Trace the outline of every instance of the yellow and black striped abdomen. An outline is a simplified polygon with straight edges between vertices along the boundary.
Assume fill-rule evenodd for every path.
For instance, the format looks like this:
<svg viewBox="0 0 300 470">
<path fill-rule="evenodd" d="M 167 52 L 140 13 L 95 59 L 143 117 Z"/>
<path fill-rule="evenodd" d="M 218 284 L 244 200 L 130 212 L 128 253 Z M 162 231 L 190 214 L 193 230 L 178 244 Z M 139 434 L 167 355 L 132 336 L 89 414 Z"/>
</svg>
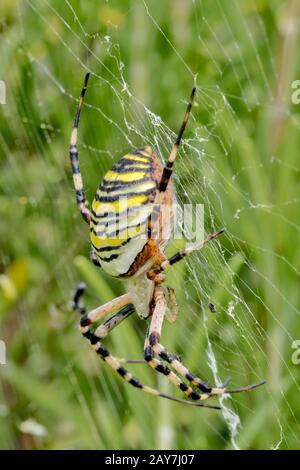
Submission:
<svg viewBox="0 0 300 470">
<path fill-rule="evenodd" d="M 100 263 L 104 270 L 113 276 L 121 276 L 126 274 L 147 243 L 147 222 L 152 210 L 152 203 L 155 196 L 157 185 L 155 176 L 154 159 L 158 160 L 149 146 L 126 155 L 107 172 L 96 193 L 92 206 L 91 241 Z"/>
</svg>

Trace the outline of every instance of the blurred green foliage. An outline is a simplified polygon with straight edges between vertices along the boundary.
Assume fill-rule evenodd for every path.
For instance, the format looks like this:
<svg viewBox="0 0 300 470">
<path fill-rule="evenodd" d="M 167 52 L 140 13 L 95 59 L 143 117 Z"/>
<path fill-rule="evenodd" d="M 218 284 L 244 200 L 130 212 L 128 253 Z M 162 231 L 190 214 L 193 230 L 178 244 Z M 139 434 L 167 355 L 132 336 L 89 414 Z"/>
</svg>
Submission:
<svg viewBox="0 0 300 470">
<path fill-rule="evenodd" d="M 299 115 L 297 106 L 291 104 L 291 82 L 300 75 L 298 47 L 299 8 L 296 1 L 256 0 L 206 2 L 201 0 L 125 1 L 2 0 L 0 6 L 0 37 L 1 77 L 7 88 L 6 105 L 0 106 L 0 273 L 0 336 L 7 344 L 7 365 L 0 367 L 0 449 L 63 448 L 136 448 L 225 449 L 233 446 L 228 425 L 221 413 L 191 408 L 149 397 L 121 382 L 101 362 L 78 333 L 76 316 L 67 309 L 73 286 L 83 278 L 88 284 L 87 306 L 94 307 L 124 292 L 121 282 L 110 279 L 88 262 L 89 232 L 76 211 L 68 158 L 68 145 L 77 96 L 86 70 L 93 72 L 80 127 L 81 166 L 90 202 L 103 173 L 130 148 L 148 143 L 158 145 L 165 158 L 172 142 L 170 130 L 178 127 L 193 80 L 193 73 L 197 73 L 198 97 L 184 146 L 176 168 L 176 186 L 181 202 L 205 202 L 207 231 L 225 225 L 228 235 L 185 264 L 178 265 L 170 275 L 170 285 L 175 287 L 180 309 L 179 320 L 174 326 L 166 325 L 164 339 L 170 349 L 180 353 L 193 370 L 213 381 L 207 354 L 207 333 L 214 347 L 222 380 L 231 374 L 235 386 L 266 378 L 269 385 L 255 392 L 234 397 L 231 405 L 243 423 L 235 440 L 241 448 L 270 448 L 280 442 L 280 448 L 299 448 L 299 366 L 291 364 L 292 340 L 300 337 L 299 298 Z M 106 343 L 117 356 L 142 357 L 144 324 L 132 318 L 116 329 Z M 177 393 L 145 367 L 137 364 L 133 370 L 143 382 L 171 393 Z M 158 126 L 141 103 L 163 120 Z M 211 299 L 218 309 L 216 314 L 209 313 L 207 307 Z M 233 305 L 235 319 L 227 313 Z M 168 252 L 182 245 L 173 243 Z"/>
</svg>

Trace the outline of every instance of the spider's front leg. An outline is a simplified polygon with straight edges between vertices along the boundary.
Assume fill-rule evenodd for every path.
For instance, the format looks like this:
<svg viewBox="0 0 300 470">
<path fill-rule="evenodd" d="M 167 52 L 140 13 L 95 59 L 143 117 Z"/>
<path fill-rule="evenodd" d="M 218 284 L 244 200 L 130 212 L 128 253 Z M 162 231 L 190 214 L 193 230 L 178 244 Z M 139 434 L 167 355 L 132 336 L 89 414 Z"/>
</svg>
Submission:
<svg viewBox="0 0 300 470">
<path fill-rule="evenodd" d="M 86 206 L 86 202 L 84 189 L 82 177 L 79 164 L 79 155 L 77 145 L 78 127 L 79 125 L 80 115 L 87 87 L 89 76 L 89 74 L 86 74 L 82 90 L 80 96 L 75 116 L 74 121 L 70 142 L 69 153 L 70 160 L 73 176 L 73 180 L 76 196 L 76 201 L 79 211 L 86 222 L 90 225 L 91 218 L 91 214 L 89 210 Z"/>
</svg>

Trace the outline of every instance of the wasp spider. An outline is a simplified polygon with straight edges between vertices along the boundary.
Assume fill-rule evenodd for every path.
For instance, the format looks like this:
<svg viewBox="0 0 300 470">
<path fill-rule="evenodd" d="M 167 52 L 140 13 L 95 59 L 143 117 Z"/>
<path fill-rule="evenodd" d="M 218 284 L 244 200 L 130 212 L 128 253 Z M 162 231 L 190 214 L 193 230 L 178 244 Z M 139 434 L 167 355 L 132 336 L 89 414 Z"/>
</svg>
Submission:
<svg viewBox="0 0 300 470">
<path fill-rule="evenodd" d="M 212 233 L 204 240 L 175 254 L 167 259 L 163 253 L 172 234 L 174 215 L 172 211 L 175 195 L 171 179 L 173 167 L 182 137 L 190 115 L 196 89 L 193 88 L 183 121 L 167 162 L 164 167 L 150 146 L 137 149 L 121 158 L 105 176 L 98 188 L 90 211 L 86 206 L 82 177 L 80 172 L 77 144 L 77 136 L 80 114 L 89 77 L 87 73 L 76 113 L 70 143 L 70 158 L 78 209 L 90 227 L 92 261 L 112 276 L 124 279 L 127 289 L 127 293 L 87 313 L 81 301 L 85 285 L 79 285 L 73 299 L 73 308 L 81 313 L 80 330 L 83 336 L 89 340 L 98 355 L 127 382 L 147 393 L 190 405 L 220 409 L 219 406 L 204 404 L 203 400 L 216 395 L 241 392 L 254 389 L 265 382 L 235 389 L 227 389 L 228 381 L 219 387 L 211 387 L 189 370 L 176 355 L 172 354 L 161 344 L 160 339 L 163 322 L 166 317 L 175 315 L 176 305 L 174 292 L 170 289 L 165 289 L 162 284 L 165 279 L 165 269 L 181 260 L 221 234 L 223 230 Z M 160 392 L 143 384 L 121 365 L 127 362 L 139 362 L 116 358 L 102 345 L 102 341 L 113 329 L 134 312 L 142 319 L 150 319 L 144 346 L 144 361 L 153 369 L 162 374 L 191 400 L 177 398 Z M 161 210 L 162 206 L 170 208 L 171 216 L 165 221 Z M 113 312 L 112 316 L 99 325 L 99 320 Z"/>
</svg>

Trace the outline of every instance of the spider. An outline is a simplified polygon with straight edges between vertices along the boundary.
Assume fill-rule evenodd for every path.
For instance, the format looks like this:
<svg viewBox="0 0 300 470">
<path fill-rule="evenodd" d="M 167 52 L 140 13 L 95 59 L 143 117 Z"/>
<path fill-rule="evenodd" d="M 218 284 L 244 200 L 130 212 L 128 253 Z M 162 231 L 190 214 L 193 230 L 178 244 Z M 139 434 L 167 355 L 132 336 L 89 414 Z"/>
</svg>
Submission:
<svg viewBox="0 0 300 470">
<path fill-rule="evenodd" d="M 197 250 L 223 233 L 223 229 L 214 232 L 201 242 L 188 247 L 168 258 L 163 254 L 171 237 L 174 223 L 173 204 L 175 200 L 175 194 L 171 179 L 174 164 L 184 131 L 190 116 L 196 90 L 193 88 L 183 121 L 165 167 L 150 146 L 137 149 L 121 158 L 104 177 L 98 188 L 90 210 L 87 208 L 82 178 L 79 166 L 79 156 L 77 146 L 77 138 L 80 115 L 90 74 L 86 74 L 75 116 L 70 143 L 70 159 L 78 209 L 84 220 L 90 225 L 91 249 L 91 259 L 94 264 L 102 268 L 111 276 L 123 279 L 127 289 L 126 293 L 97 308 L 87 312 L 81 299 L 85 289 L 84 283 L 78 286 L 73 298 L 72 305 L 73 309 L 81 314 L 80 329 L 83 336 L 88 339 L 98 355 L 128 383 L 146 393 L 189 405 L 220 409 L 220 407 L 202 402 L 212 396 L 249 391 L 265 383 L 265 381 L 240 388 L 228 389 L 229 378 L 222 386 L 212 387 L 191 372 L 176 355 L 169 352 L 160 342 L 162 326 L 165 318 L 171 320 L 176 314 L 176 303 L 174 290 L 162 286 L 166 278 L 165 270 Z M 144 360 L 138 361 L 121 359 L 114 356 L 102 345 L 102 341 L 116 326 L 135 312 L 144 320 L 150 319 L 144 345 Z M 143 384 L 122 366 L 123 363 L 142 362 L 147 364 L 183 392 L 188 399 L 181 399 L 161 392 Z M 163 217 L 162 206 L 169 208 L 171 216 L 167 219 Z M 112 316 L 99 325 L 99 321 L 105 316 L 113 312 Z"/>
</svg>

